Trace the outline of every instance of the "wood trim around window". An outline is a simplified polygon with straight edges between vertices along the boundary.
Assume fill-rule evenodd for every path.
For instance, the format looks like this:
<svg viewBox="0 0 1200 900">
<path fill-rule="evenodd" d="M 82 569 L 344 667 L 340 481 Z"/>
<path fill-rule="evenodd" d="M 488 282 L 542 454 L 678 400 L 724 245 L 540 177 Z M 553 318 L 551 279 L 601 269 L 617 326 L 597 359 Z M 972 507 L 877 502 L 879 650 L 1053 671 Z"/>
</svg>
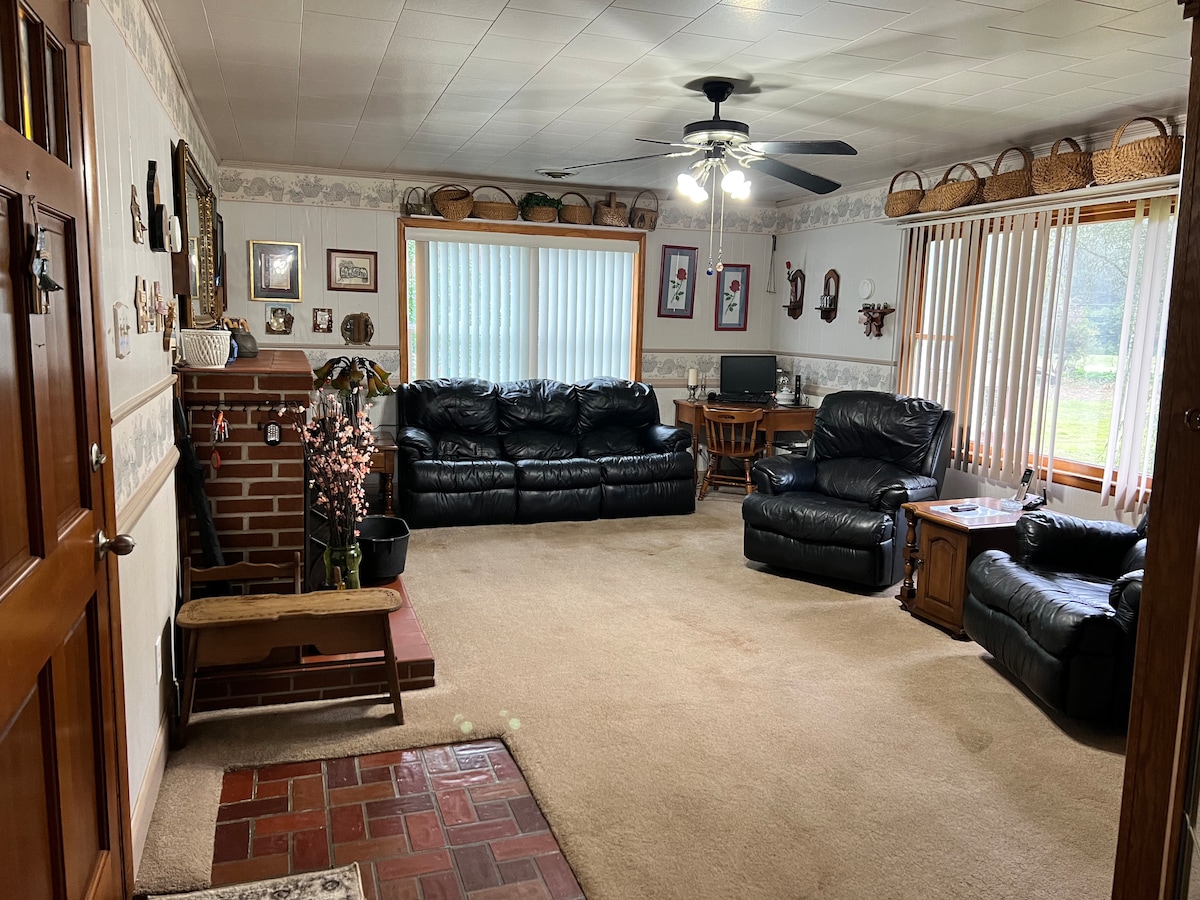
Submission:
<svg viewBox="0 0 1200 900">
<path fill-rule="evenodd" d="M 400 371 L 402 383 L 410 380 L 408 357 L 409 343 L 407 301 L 408 273 L 406 227 L 495 234 L 543 235 L 557 237 L 629 241 L 638 244 L 634 254 L 630 378 L 634 381 L 642 381 L 642 350 L 643 346 L 646 249 L 646 231 L 605 227 L 546 225 L 531 223 L 482 220 L 464 220 L 454 221 L 432 217 L 399 217 L 397 238 Z"/>
</svg>

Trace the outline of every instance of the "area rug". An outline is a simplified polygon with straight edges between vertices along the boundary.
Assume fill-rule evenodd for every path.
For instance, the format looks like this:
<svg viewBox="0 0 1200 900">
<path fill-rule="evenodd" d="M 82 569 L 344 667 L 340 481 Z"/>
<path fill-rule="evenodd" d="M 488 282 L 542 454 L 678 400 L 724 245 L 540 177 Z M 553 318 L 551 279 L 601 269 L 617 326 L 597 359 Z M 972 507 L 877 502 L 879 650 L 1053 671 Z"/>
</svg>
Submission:
<svg viewBox="0 0 1200 900">
<path fill-rule="evenodd" d="M 222 770 L 279 761 L 326 758 L 450 742 L 468 737 L 500 737 L 511 749 L 589 900 L 751 898 L 921 900 L 1102 898 L 1110 892 L 1123 768 L 1123 740 L 1050 715 L 1002 673 L 976 644 L 958 641 L 900 610 L 890 591 L 857 593 L 768 571 L 743 558 L 739 498 L 722 491 L 700 503 L 694 516 L 414 531 L 404 579 L 438 660 L 438 686 L 406 695 L 406 726 L 391 724 L 387 703 L 364 700 L 197 715 L 186 749 L 170 757 L 138 875 L 138 890 L 155 892 L 207 886 Z"/>
<path fill-rule="evenodd" d="M 320 872 L 297 874 L 239 885 L 231 885 L 180 894 L 151 896 L 146 900 L 364 900 L 358 864 L 353 862 L 347 866 Z"/>
</svg>

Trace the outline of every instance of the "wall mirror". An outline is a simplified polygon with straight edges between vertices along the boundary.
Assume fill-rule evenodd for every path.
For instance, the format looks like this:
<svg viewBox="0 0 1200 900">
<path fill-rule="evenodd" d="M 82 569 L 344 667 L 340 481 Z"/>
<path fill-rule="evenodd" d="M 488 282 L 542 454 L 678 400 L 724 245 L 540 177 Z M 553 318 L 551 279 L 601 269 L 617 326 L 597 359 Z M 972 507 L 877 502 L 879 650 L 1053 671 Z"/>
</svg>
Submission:
<svg viewBox="0 0 1200 900">
<path fill-rule="evenodd" d="M 216 203 L 213 189 L 200 170 L 185 141 L 180 140 L 176 146 L 174 170 L 175 206 L 181 233 L 181 248 L 173 254 L 172 269 L 173 290 L 178 297 L 184 328 L 206 328 L 217 324 L 223 316 L 223 305 L 217 283 L 216 236 Z"/>
</svg>

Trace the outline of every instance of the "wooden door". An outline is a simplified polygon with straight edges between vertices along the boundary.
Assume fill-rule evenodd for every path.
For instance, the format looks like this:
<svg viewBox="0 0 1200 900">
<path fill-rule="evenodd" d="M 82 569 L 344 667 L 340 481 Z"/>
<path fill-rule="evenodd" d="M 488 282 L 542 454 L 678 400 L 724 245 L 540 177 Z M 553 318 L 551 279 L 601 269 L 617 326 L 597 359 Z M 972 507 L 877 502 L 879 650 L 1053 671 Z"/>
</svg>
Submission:
<svg viewBox="0 0 1200 900">
<path fill-rule="evenodd" d="M 0 286 L 0 811 L 0 862 L 5 896 L 25 898 L 114 898 L 127 896 L 129 847 L 124 774 L 124 727 L 114 560 L 97 552 L 97 533 L 113 531 L 112 478 L 90 463 L 90 447 L 108 448 L 107 385 L 97 365 L 97 324 L 93 309 L 87 166 L 91 137 L 85 134 L 91 91 L 87 50 L 72 43 L 67 0 L 0 0 Z M 46 275 L 62 289 L 44 293 L 35 289 L 32 268 L 35 222 L 45 229 Z"/>
</svg>

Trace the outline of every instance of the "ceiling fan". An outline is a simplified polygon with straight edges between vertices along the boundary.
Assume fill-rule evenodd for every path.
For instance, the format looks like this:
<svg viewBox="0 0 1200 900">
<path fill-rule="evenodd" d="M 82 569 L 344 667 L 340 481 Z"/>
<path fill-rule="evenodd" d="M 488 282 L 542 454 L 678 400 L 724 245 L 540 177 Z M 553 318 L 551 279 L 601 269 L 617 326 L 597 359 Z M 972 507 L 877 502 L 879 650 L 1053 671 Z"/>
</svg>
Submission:
<svg viewBox="0 0 1200 900">
<path fill-rule="evenodd" d="M 704 80 L 700 87 L 706 98 L 715 105 L 713 118 L 690 123 L 684 127 L 682 143 L 638 138 L 642 142 L 657 144 L 679 149 L 646 155 L 564 167 L 562 171 L 542 170 L 541 174 L 563 178 L 582 168 L 659 158 L 704 156 L 691 166 L 692 172 L 680 175 L 680 186 L 684 193 L 694 197 L 697 184 L 702 188 L 710 173 L 722 172 L 732 177 L 736 186 L 745 185 L 744 192 L 727 185 L 725 189 L 735 196 L 748 196 L 748 185 L 739 169 L 729 170 L 730 161 L 743 168 L 754 169 L 819 194 L 827 194 L 839 188 L 840 184 L 773 158 L 766 154 L 856 155 L 857 151 L 845 142 L 838 140 L 804 141 L 751 141 L 748 124 L 720 118 L 720 105 L 733 94 L 736 85 L 727 79 Z"/>
</svg>

